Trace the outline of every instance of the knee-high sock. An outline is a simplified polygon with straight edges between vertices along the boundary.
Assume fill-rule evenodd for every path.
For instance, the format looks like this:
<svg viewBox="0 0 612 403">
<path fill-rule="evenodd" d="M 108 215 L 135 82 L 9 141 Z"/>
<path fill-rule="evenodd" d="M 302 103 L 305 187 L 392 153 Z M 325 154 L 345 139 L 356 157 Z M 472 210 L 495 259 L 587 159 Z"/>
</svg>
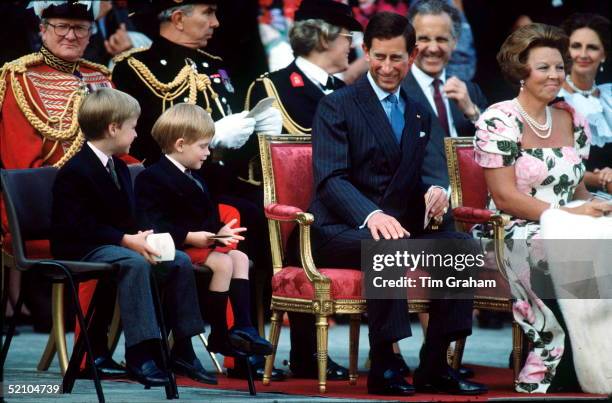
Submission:
<svg viewBox="0 0 612 403">
<path fill-rule="evenodd" d="M 236 327 L 243 328 L 252 327 L 250 312 L 250 285 L 248 279 L 243 279 L 233 278 L 230 284 L 229 295 L 234 314 L 234 324 Z"/>
<path fill-rule="evenodd" d="M 226 291 L 221 292 L 208 290 L 208 294 L 206 308 L 210 314 L 208 315 L 211 327 L 211 336 L 217 337 L 223 339 L 227 337 L 227 332 L 226 309 L 228 298 L 228 292 Z"/>
</svg>

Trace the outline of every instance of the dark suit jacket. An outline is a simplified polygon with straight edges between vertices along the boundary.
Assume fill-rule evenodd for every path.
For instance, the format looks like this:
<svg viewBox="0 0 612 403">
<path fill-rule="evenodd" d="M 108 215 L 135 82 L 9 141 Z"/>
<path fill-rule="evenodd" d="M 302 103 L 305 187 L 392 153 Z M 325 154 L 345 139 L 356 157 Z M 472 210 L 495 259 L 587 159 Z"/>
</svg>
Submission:
<svg viewBox="0 0 612 403">
<path fill-rule="evenodd" d="M 65 259 L 81 259 L 94 249 L 104 245 L 119 245 L 125 233 L 137 233 L 137 227 L 134 213 L 135 209 L 134 197 L 130 175 L 126 164 L 118 158 L 113 158 L 121 189 L 116 187 L 109 173 L 89 146 L 85 144 L 80 151 L 59 170 L 53 188 L 51 251 L 54 257 Z"/>
<path fill-rule="evenodd" d="M 427 147 L 423 168 L 423 181 L 430 185 L 436 185 L 447 188 L 449 184 L 448 173 L 444 145 L 444 138 L 446 134 L 435 113 L 426 97 L 411 71 L 410 70 L 402 83 L 402 88 L 413 98 L 429 111 L 432 116 L 431 138 Z M 475 131 L 475 127 L 464 115 L 453 100 L 449 102 L 453 120 L 458 136 L 473 136 Z M 483 111 L 487 108 L 488 104 L 484 95 L 477 84 L 468 81 L 466 84 L 471 100 Z"/>
<path fill-rule="evenodd" d="M 314 214 L 313 240 L 316 248 L 317 242 L 325 242 L 339 233 L 350 229 L 356 230 L 373 210 L 380 209 L 398 219 L 409 231 L 417 233 L 422 231 L 425 185 L 421 179 L 421 167 L 430 132 L 431 116 L 422 106 L 402 93 L 406 104 L 404 115 L 405 125 L 400 146 L 396 139 L 384 110 L 366 76 L 362 76 L 355 84 L 334 92 L 321 101 L 314 120 L 312 137 L 313 149 L 313 165 L 315 185 L 314 198 L 309 210 Z"/>
<path fill-rule="evenodd" d="M 153 229 L 157 232 L 169 232 L 172 237 L 177 248 L 182 249 L 188 232 L 193 231 L 206 231 L 217 233 L 221 226 L 218 213 L 218 205 L 212 199 L 203 181 L 195 171 L 192 175 L 203 185 L 203 192 L 192 180 L 170 161 L 166 157 L 162 157 L 154 164 L 150 166 L 137 176 L 135 183 L 136 202 L 138 214 L 138 222 L 142 228 Z"/>
</svg>

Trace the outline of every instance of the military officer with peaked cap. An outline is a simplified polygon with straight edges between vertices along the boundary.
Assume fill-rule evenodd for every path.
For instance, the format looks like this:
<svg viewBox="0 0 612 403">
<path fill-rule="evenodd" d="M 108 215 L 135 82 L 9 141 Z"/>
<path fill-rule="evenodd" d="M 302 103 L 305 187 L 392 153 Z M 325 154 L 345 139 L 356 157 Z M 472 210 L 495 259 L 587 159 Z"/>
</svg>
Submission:
<svg viewBox="0 0 612 403">
<path fill-rule="evenodd" d="M 261 209 L 256 206 L 261 203 L 257 189 L 252 193 L 249 185 L 238 180 L 230 170 L 223 166 L 223 158 L 244 144 L 255 131 L 281 133 L 281 113 L 275 108 L 270 108 L 255 119 L 246 117 L 247 112 L 240 112 L 239 102 L 244 98 L 237 95 L 221 59 L 203 50 L 219 24 L 215 13 L 217 6 L 217 0 L 164 0 L 151 4 L 153 13 L 146 18 L 157 18 L 160 22 L 158 35 L 154 36 L 152 45 L 146 49 L 134 49 L 117 56 L 112 78 L 117 88 L 134 96 L 142 106 L 142 112 L 136 128 L 138 135 L 131 148 L 131 154 L 144 161 L 145 166 L 155 162 L 161 155 L 161 150 L 150 134 L 153 124 L 163 111 L 174 104 L 184 102 L 200 105 L 211 114 L 215 123 L 215 135 L 211 143 L 213 151 L 213 161 L 206 163 L 201 172 L 209 186 L 220 202 L 232 205 L 240 211 L 242 225 L 249 229 L 249 237 L 241 246 L 255 262 L 255 279 L 263 271 L 270 271 L 267 225 Z"/>
</svg>

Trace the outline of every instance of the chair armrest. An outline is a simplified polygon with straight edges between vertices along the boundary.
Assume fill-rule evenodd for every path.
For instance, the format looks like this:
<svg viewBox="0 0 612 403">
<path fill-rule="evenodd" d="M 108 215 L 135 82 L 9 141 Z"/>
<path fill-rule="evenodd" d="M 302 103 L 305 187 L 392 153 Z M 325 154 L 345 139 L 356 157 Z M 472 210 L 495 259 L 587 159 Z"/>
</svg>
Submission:
<svg viewBox="0 0 612 403">
<path fill-rule="evenodd" d="M 486 209 L 480 209 L 469 207 L 458 207 L 453 209 L 452 213 L 455 220 L 464 223 L 473 223 L 471 224 L 485 223 L 489 222 L 494 213 L 493 211 Z"/>
<path fill-rule="evenodd" d="M 298 218 L 298 214 L 304 212 L 299 208 L 294 206 L 286 205 L 276 203 L 272 203 L 265 206 L 265 214 L 268 219 L 283 221 L 296 221 Z"/>
</svg>

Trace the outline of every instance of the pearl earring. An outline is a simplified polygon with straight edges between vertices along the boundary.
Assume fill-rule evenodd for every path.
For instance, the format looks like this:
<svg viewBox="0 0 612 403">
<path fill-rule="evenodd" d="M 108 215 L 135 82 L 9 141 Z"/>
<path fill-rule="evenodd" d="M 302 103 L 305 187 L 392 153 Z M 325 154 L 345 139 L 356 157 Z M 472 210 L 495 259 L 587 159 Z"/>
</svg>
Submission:
<svg viewBox="0 0 612 403">
<path fill-rule="evenodd" d="M 602 61 L 600 65 L 600 72 L 603 72 L 604 71 L 604 67 L 605 59 L 603 60 Z"/>
<path fill-rule="evenodd" d="M 524 89 L 524 85 L 525 81 L 524 80 L 520 80 L 520 91 L 523 91 Z"/>
</svg>

